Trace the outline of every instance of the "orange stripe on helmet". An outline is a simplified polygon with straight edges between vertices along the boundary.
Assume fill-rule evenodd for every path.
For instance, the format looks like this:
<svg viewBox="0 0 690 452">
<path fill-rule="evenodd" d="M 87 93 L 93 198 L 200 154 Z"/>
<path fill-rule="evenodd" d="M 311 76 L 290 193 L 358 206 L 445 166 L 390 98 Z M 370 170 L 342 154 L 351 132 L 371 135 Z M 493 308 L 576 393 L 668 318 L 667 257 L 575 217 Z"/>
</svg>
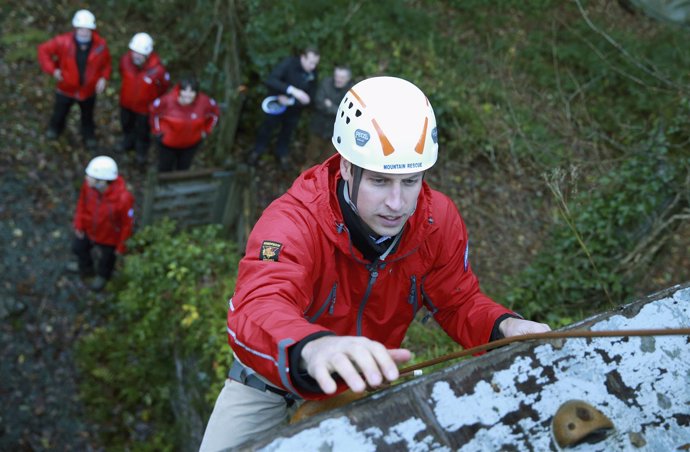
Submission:
<svg viewBox="0 0 690 452">
<path fill-rule="evenodd" d="M 359 102 L 363 108 L 366 108 L 366 105 L 359 96 L 353 89 L 350 89 L 349 91 Z"/>
<path fill-rule="evenodd" d="M 428 117 L 425 117 L 423 130 L 419 140 L 416 146 L 415 145 L 415 150 L 419 155 L 423 154 L 424 150 L 425 143 L 427 130 L 428 126 Z"/>
<path fill-rule="evenodd" d="M 387 156 L 393 153 L 395 150 L 394 148 L 378 124 L 375 119 L 372 119 L 372 123 L 376 130 L 379 137 L 381 143 L 384 156 Z"/>
</svg>

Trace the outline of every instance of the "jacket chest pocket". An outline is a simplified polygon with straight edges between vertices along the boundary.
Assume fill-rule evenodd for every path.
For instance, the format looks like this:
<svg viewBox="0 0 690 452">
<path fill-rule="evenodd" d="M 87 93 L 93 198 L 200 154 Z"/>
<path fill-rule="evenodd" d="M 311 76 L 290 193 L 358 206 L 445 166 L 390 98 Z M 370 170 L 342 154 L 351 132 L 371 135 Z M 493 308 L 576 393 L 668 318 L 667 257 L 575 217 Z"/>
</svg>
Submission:
<svg viewBox="0 0 690 452">
<path fill-rule="evenodd" d="M 337 298 L 337 288 L 338 284 L 336 281 L 332 286 L 325 299 L 326 300 L 322 300 L 315 313 L 310 316 L 305 313 L 307 320 L 311 323 L 316 322 L 320 317 L 326 313 L 330 315 L 333 315 Z"/>
<path fill-rule="evenodd" d="M 409 292 L 407 300 L 408 304 L 411 306 L 413 315 L 415 315 L 420 308 L 419 297 L 420 290 L 418 286 L 418 279 L 416 275 L 411 275 L 409 279 Z"/>
</svg>

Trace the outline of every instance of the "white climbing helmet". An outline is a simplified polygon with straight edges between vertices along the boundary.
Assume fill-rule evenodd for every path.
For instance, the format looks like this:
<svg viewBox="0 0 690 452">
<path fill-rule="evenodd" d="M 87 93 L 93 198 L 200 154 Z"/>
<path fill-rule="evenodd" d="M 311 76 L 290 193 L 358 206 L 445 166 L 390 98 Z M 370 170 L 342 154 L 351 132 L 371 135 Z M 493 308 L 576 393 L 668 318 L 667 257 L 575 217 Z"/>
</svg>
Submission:
<svg viewBox="0 0 690 452">
<path fill-rule="evenodd" d="M 111 157 L 105 156 L 97 156 L 90 161 L 85 170 L 86 175 L 99 180 L 114 181 L 118 176 L 118 168 L 116 162 Z"/>
<path fill-rule="evenodd" d="M 146 56 L 150 55 L 153 50 L 154 42 L 150 35 L 146 33 L 142 32 L 134 35 L 130 41 L 129 45 L 129 49 L 142 55 Z"/>
<path fill-rule="evenodd" d="M 437 126 L 434 113 L 431 105 L 422 91 L 413 84 L 401 78 L 383 76 L 366 79 L 358 83 L 351 88 L 340 103 L 336 116 L 332 140 L 333 144 L 342 157 L 361 168 L 381 173 L 402 174 L 427 170 L 436 163 L 438 152 Z"/>
<path fill-rule="evenodd" d="M 75 28 L 84 28 L 94 30 L 96 29 L 96 25 L 95 16 L 90 11 L 85 9 L 81 9 L 75 13 L 72 22 L 72 26 Z"/>
</svg>

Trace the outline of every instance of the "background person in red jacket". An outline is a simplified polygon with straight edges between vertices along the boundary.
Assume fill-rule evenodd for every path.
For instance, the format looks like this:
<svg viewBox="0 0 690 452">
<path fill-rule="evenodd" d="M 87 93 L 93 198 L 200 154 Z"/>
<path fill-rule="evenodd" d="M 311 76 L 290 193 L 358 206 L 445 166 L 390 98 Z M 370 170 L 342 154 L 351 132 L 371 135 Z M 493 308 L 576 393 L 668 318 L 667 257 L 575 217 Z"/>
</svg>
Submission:
<svg viewBox="0 0 690 452">
<path fill-rule="evenodd" d="M 159 172 L 177 171 L 189 169 L 196 151 L 202 142 L 212 131 L 217 124 L 220 112 L 215 100 L 200 91 L 197 79 L 191 76 L 185 76 L 170 92 L 152 102 L 150 110 L 150 119 L 153 134 L 157 137 L 157 142 L 159 150 Z"/>
<path fill-rule="evenodd" d="M 124 179 L 118 173 L 117 165 L 113 159 L 107 156 L 98 156 L 91 160 L 85 170 L 86 176 L 82 185 L 73 221 L 75 236 L 72 248 L 79 262 L 67 264 L 70 271 L 79 272 L 84 276 L 89 276 L 95 272 L 96 276 L 90 284 L 91 289 L 98 291 L 102 290 L 112 274 L 116 260 L 116 255 L 126 252 L 125 242 L 132 235 L 134 198 L 126 187 Z M 96 269 L 91 253 L 94 247 L 98 255 Z"/>
<path fill-rule="evenodd" d="M 47 139 L 56 139 L 64 130 L 68 113 L 75 101 L 79 106 L 81 111 L 81 134 L 86 147 L 92 150 L 96 147 L 94 115 L 96 95 L 102 93 L 111 74 L 111 57 L 105 40 L 95 31 L 96 27 L 95 17 L 90 11 L 82 9 L 76 12 L 72 21 L 73 31 L 59 35 L 43 43 L 38 46 L 38 60 L 43 71 L 54 77 L 57 82 L 54 108 L 46 135 Z"/>
<path fill-rule="evenodd" d="M 355 84 L 346 94 L 336 113 L 332 141 L 338 154 L 304 172 L 286 193 L 266 208 L 249 237 L 227 316 L 228 340 L 235 354 L 229 377 L 216 402 L 200 450 L 215 451 L 236 446 L 286 421 L 289 407 L 301 399 L 325 399 L 348 388 L 357 393 L 399 378 L 397 364 L 410 360 L 410 350 L 399 348 L 408 328 L 420 309 L 425 308 L 450 337 L 467 349 L 503 337 L 548 331 L 548 325 L 526 320 L 483 294 L 469 262 L 469 240 L 465 224 L 452 200 L 427 186 L 423 175 L 436 163 L 438 151 L 436 119 L 428 99 L 415 85 L 398 77 L 374 77 Z"/>
<path fill-rule="evenodd" d="M 148 33 L 136 33 L 129 42 L 129 50 L 121 57 L 119 67 L 122 82 L 120 92 L 120 118 L 123 134 L 119 147 L 120 152 L 135 149 L 137 164 L 144 165 L 147 161 L 148 151 L 150 144 L 149 107 L 152 102 L 166 92 L 169 86 L 169 75 L 158 56 L 154 51 L 154 41 Z"/>
</svg>

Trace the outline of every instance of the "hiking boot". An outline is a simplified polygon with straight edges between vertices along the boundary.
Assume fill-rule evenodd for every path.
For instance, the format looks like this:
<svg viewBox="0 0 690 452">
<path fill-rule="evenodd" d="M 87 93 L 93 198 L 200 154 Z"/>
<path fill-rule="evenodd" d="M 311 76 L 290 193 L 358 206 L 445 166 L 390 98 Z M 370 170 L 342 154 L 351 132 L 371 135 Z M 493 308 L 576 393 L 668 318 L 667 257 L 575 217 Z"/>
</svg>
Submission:
<svg viewBox="0 0 690 452">
<path fill-rule="evenodd" d="M 100 276 L 96 276 L 91 282 L 89 286 L 90 289 L 96 292 L 100 292 L 104 288 L 107 283 L 107 279 L 104 278 Z"/>
<path fill-rule="evenodd" d="M 59 136 L 58 132 L 56 130 L 52 129 L 48 129 L 45 134 L 46 139 L 49 140 L 57 140 Z"/>
<path fill-rule="evenodd" d="M 65 270 L 70 273 L 79 274 L 82 278 L 86 278 L 94 276 L 95 272 L 93 266 L 82 269 L 79 266 L 78 262 L 71 261 L 73 262 L 68 262 L 65 266 Z"/>
</svg>

